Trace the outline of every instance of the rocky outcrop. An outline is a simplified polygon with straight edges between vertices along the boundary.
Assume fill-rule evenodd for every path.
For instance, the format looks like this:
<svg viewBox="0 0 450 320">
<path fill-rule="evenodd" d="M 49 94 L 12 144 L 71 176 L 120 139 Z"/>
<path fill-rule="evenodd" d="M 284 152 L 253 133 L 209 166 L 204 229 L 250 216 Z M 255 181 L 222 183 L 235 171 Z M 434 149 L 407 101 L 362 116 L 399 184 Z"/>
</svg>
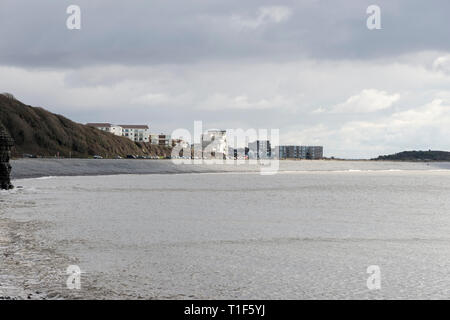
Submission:
<svg viewBox="0 0 450 320">
<path fill-rule="evenodd" d="M 11 183 L 10 178 L 11 166 L 9 162 L 11 154 L 11 149 L 14 145 L 13 140 L 8 133 L 4 127 L 0 125 L 0 189 L 12 189 L 13 187 Z"/>
</svg>

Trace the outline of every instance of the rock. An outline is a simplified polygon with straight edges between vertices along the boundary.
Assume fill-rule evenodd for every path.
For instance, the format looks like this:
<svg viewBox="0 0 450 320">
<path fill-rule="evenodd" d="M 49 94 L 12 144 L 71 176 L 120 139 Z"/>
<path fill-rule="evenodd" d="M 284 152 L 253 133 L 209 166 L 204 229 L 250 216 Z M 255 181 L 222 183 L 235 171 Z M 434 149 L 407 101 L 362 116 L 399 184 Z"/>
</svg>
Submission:
<svg viewBox="0 0 450 320">
<path fill-rule="evenodd" d="M 8 133 L 4 127 L 0 124 L 0 189 L 12 189 L 13 187 L 10 180 L 11 165 L 9 163 L 10 158 L 11 154 L 11 149 L 14 144 L 13 140 Z"/>
</svg>

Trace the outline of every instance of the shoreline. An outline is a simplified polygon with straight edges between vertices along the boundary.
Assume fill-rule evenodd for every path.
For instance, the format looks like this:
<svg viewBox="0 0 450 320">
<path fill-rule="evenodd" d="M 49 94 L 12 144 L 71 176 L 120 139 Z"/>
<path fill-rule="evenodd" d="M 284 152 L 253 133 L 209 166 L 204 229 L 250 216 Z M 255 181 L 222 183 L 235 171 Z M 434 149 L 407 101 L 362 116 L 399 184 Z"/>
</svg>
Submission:
<svg viewBox="0 0 450 320">
<path fill-rule="evenodd" d="M 11 161 L 12 169 L 11 180 L 62 176 L 97 176 L 131 174 L 176 174 L 199 173 L 230 173 L 259 172 L 262 167 L 256 164 L 230 162 L 223 164 L 177 164 L 172 161 L 166 160 L 112 159 L 22 159 Z M 279 164 L 279 172 L 288 171 L 337 171 L 358 170 L 362 171 L 391 170 L 406 166 L 406 170 L 428 170 L 432 169 L 445 170 L 450 170 L 450 162 L 412 162 L 400 161 L 342 160 L 281 160 Z"/>
<path fill-rule="evenodd" d="M 176 164 L 172 161 L 164 160 L 145 160 L 135 159 L 131 160 L 121 159 L 39 159 L 24 159 L 11 161 L 12 167 L 11 180 L 63 176 L 100 176 L 130 174 L 177 174 L 200 173 L 210 173 L 257 172 L 260 168 L 255 165 L 251 165 L 247 164 L 238 166 L 224 165 L 188 164 L 190 165 Z"/>
</svg>

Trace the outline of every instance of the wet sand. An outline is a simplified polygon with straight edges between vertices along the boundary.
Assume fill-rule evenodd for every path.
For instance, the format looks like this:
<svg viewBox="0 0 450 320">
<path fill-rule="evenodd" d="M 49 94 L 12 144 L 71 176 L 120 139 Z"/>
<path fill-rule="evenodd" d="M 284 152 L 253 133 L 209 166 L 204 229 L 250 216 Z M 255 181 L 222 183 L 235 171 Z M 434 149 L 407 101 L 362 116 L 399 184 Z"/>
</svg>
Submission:
<svg viewBox="0 0 450 320">
<path fill-rule="evenodd" d="M 4 218 L 0 220 L 0 286 L 0 300 L 48 299 L 47 295 L 41 292 L 37 283 L 29 279 L 38 279 L 44 277 L 54 277 L 44 266 L 48 259 L 55 259 L 52 254 L 47 253 L 34 242 L 32 238 L 33 229 L 36 227 L 29 223 L 23 223 Z"/>
</svg>

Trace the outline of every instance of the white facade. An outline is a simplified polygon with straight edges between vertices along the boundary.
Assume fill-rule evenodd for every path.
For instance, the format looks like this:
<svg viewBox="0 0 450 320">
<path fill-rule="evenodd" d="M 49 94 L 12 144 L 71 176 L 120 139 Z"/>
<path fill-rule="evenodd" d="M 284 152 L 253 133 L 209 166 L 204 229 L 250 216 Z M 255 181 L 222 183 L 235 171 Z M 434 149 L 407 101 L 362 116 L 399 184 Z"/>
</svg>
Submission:
<svg viewBox="0 0 450 320">
<path fill-rule="evenodd" d="M 228 154 L 228 146 L 227 139 L 226 130 L 209 130 L 201 136 L 202 144 L 202 148 L 203 158 L 209 158 L 226 159 Z"/>
<path fill-rule="evenodd" d="M 121 126 L 113 125 L 110 128 L 110 132 L 114 134 L 114 135 L 121 136 L 123 135 L 122 132 L 123 131 Z"/>
<path fill-rule="evenodd" d="M 149 127 L 146 125 L 120 125 L 121 128 L 122 126 L 122 135 L 128 138 L 133 141 L 138 142 L 150 142 L 150 134 Z"/>
<path fill-rule="evenodd" d="M 86 125 L 93 127 L 94 127 L 102 131 L 108 132 L 118 136 L 122 136 L 122 129 L 120 126 L 109 124 L 111 123 L 89 123 Z"/>
<path fill-rule="evenodd" d="M 150 140 L 151 144 L 155 145 L 166 146 L 171 146 L 171 137 L 170 135 L 162 134 L 151 134 L 150 136 Z"/>
<path fill-rule="evenodd" d="M 148 125 L 115 125 L 108 123 L 88 123 L 87 125 L 98 129 L 102 131 L 108 132 L 118 136 L 123 136 L 133 141 L 138 142 L 150 142 L 150 133 Z"/>
</svg>

